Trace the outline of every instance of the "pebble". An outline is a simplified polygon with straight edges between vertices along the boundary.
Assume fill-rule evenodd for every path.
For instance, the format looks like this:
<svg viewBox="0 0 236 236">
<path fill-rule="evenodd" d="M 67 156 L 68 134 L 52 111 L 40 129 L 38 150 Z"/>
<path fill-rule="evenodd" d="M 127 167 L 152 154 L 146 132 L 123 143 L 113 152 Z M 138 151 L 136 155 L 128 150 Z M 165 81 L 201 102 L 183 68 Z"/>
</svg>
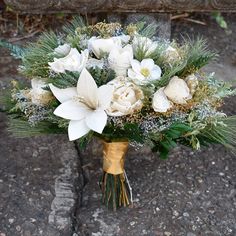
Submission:
<svg viewBox="0 0 236 236">
<path fill-rule="evenodd" d="M 135 221 L 131 221 L 130 224 L 132 226 L 133 226 L 137 223 Z"/>
<path fill-rule="evenodd" d="M 1 233 L 0 231 L 0 236 L 6 236 L 6 234 L 5 233 Z"/>
<path fill-rule="evenodd" d="M 188 231 L 187 236 L 195 236 L 197 235 L 191 232 L 189 232 Z"/>
<path fill-rule="evenodd" d="M 189 213 L 185 212 L 183 214 L 184 217 L 189 217 L 190 216 Z"/>
<path fill-rule="evenodd" d="M 8 220 L 11 225 L 14 221 L 14 220 L 15 219 L 11 218 Z"/>
<path fill-rule="evenodd" d="M 219 173 L 220 176 L 224 176 L 225 174 L 222 172 Z"/>
<path fill-rule="evenodd" d="M 164 234 L 166 236 L 171 236 L 171 232 L 165 231 Z"/>
<path fill-rule="evenodd" d="M 160 211 L 160 208 L 158 207 L 156 207 L 156 211 Z"/>
<path fill-rule="evenodd" d="M 179 217 L 179 214 L 175 209 L 173 212 L 173 215 L 177 217 L 178 215 Z"/>
</svg>

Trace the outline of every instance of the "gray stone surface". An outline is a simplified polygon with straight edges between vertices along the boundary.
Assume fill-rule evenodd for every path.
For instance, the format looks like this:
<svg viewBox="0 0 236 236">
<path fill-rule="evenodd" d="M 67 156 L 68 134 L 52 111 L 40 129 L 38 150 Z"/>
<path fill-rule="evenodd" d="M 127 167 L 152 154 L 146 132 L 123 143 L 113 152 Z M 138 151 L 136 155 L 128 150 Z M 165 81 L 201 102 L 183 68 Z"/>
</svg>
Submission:
<svg viewBox="0 0 236 236">
<path fill-rule="evenodd" d="M 6 130 L 6 116 L 0 112 L 0 211 L 0 235 L 15 236 L 21 235 L 26 236 L 67 236 L 72 234 L 74 221 L 72 216 L 79 201 L 80 193 L 79 191 L 83 184 L 83 177 L 81 176 L 80 161 L 78 157 L 78 153 L 74 143 L 68 141 L 67 135 L 56 135 L 19 139 L 13 138 Z M 11 79 L 23 80 L 17 75 L 16 68 L 17 62 L 1 49 L 0 68 L 0 93 L 4 87 L 8 86 Z"/>
</svg>

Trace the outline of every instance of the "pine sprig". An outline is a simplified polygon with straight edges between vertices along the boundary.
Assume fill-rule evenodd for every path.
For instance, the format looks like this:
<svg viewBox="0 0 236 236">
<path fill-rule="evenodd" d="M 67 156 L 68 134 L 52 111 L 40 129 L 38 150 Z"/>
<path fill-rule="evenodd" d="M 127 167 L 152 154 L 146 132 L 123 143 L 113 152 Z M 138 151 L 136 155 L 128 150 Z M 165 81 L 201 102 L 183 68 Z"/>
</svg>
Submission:
<svg viewBox="0 0 236 236">
<path fill-rule="evenodd" d="M 235 129 L 236 131 L 236 116 L 228 116 L 230 117 L 225 117 L 218 120 L 219 121 L 215 124 L 211 124 L 207 125 L 205 129 L 202 130 L 198 137 L 200 141 L 202 140 L 209 143 L 216 143 L 221 144 L 227 148 L 231 149 L 232 151 L 236 153 L 236 134 Z"/>
<path fill-rule="evenodd" d="M 63 26 L 63 30 L 65 33 L 66 34 L 71 36 L 76 34 L 76 30 L 79 28 L 83 28 L 87 26 L 86 25 L 82 17 L 80 16 L 74 16 L 72 21 L 68 23 L 67 23 Z"/>
<path fill-rule="evenodd" d="M 52 62 L 54 57 L 55 57 L 54 52 L 53 54 L 55 48 L 58 47 L 58 39 L 57 35 L 53 32 L 49 32 L 47 33 L 43 33 L 42 35 L 37 42 L 38 43 L 31 43 L 27 49 L 26 53 L 22 59 L 22 65 L 20 68 L 22 73 L 26 76 L 30 78 L 35 77 L 41 77 L 45 78 L 49 76 L 49 71 L 48 62 Z"/>
<path fill-rule="evenodd" d="M 17 45 L 15 45 L 4 40 L 0 40 L 0 47 L 2 47 L 6 48 L 10 51 L 12 56 L 17 59 L 21 59 L 23 58 L 26 51 L 25 49 Z"/>
<path fill-rule="evenodd" d="M 201 68 L 207 64 L 212 60 L 216 58 L 217 54 L 213 52 L 211 52 L 208 48 L 206 40 L 202 39 L 203 38 L 199 38 L 195 41 L 187 40 L 185 38 L 184 42 L 185 52 L 184 60 L 185 65 L 183 69 L 179 71 L 176 75 L 181 76 L 183 77 L 193 73 Z"/>
<path fill-rule="evenodd" d="M 35 126 L 30 126 L 28 121 L 22 118 L 15 115 L 11 115 L 9 116 L 8 117 L 8 126 L 7 130 L 15 137 L 20 138 L 35 136 L 46 134 L 61 134 L 66 132 L 66 130 L 62 128 L 59 128 L 57 124 L 54 124 L 50 122 L 44 121 L 42 121 Z"/>
</svg>

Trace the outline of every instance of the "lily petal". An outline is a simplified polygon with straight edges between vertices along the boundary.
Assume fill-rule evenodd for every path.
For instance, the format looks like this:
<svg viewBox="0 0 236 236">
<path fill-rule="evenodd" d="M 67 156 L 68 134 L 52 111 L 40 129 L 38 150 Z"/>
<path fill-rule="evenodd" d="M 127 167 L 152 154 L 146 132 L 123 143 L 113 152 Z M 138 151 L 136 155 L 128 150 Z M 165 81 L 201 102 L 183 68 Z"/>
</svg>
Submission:
<svg viewBox="0 0 236 236">
<path fill-rule="evenodd" d="M 57 99 L 59 101 L 62 103 L 71 99 L 75 96 L 77 96 L 77 92 L 76 87 L 67 88 L 65 89 L 61 89 L 56 87 L 52 84 L 49 84 L 50 89 L 53 94 Z"/>
<path fill-rule="evenodd" d="M 113 90 L 114 90 L 113 86 L 109 85 L 103 85 L 98 88 L 98 93 L 99 107 L 100 107 L 105 110 L 106 109 L 109 107 L 112 99 L 113 94 Z"/>
<path fill-rule="evenodd" d="M 78 96 L 82 99 L 84 99 L 87 105 L 92 109 L 96 109 L 98 105 L 98 88 L 95 81 L 94 80 L 90 73 L 85 69 L 83 69 L 81 73 L 77 84 L 77 88 Z"/>
<path fill-rule="evenodd" d="M 90 130 L 86 124 L 84 119 L 83 119 L 79 121 L 77 121 L 71 120 L 68 127 L 68 132 L 69 140 L 72 141 L 80 138 L 89 132 Z"/>
<path fill-rule="evenodd" d="M 54 112 L 54 114 L 65 119 L 74 120 L 80 120 L 82 119 L 90 113 L 91 111 L 89 108 L 82 103 L 76 101 L 70 100 L 68 101 L 67 101 L 58 106 Z"/>
<path fill-rule="evenodd" d="M 102 133 L 103 130 L 107 122 L 107 115 L 105 111 L 100 109 L 99 109 L 92 112 L 87 116 L 85 121 L 86 121 L 87 126 L 92 130 L 98 133 Z"/>
</svg>

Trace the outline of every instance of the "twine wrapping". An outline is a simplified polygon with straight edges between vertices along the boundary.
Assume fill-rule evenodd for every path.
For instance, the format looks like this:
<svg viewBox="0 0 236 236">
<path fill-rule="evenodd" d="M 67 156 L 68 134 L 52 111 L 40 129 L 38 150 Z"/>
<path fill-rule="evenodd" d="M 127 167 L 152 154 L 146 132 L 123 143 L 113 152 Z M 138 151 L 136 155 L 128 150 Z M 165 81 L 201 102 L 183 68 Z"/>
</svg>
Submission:
<svg viewBox="0 0 236 236">
<path fill-rule="evenodd" d="M 128 147 L 128 142 L 113 142 L 107 143 L 109 142 L 103 142 L 104 147 L 103 148 L 103 170 L 107 173 L 115 175 L 123 174 L 124 172 L 124 165 L 125 155 L 127 151 Z"/>
</svg>

